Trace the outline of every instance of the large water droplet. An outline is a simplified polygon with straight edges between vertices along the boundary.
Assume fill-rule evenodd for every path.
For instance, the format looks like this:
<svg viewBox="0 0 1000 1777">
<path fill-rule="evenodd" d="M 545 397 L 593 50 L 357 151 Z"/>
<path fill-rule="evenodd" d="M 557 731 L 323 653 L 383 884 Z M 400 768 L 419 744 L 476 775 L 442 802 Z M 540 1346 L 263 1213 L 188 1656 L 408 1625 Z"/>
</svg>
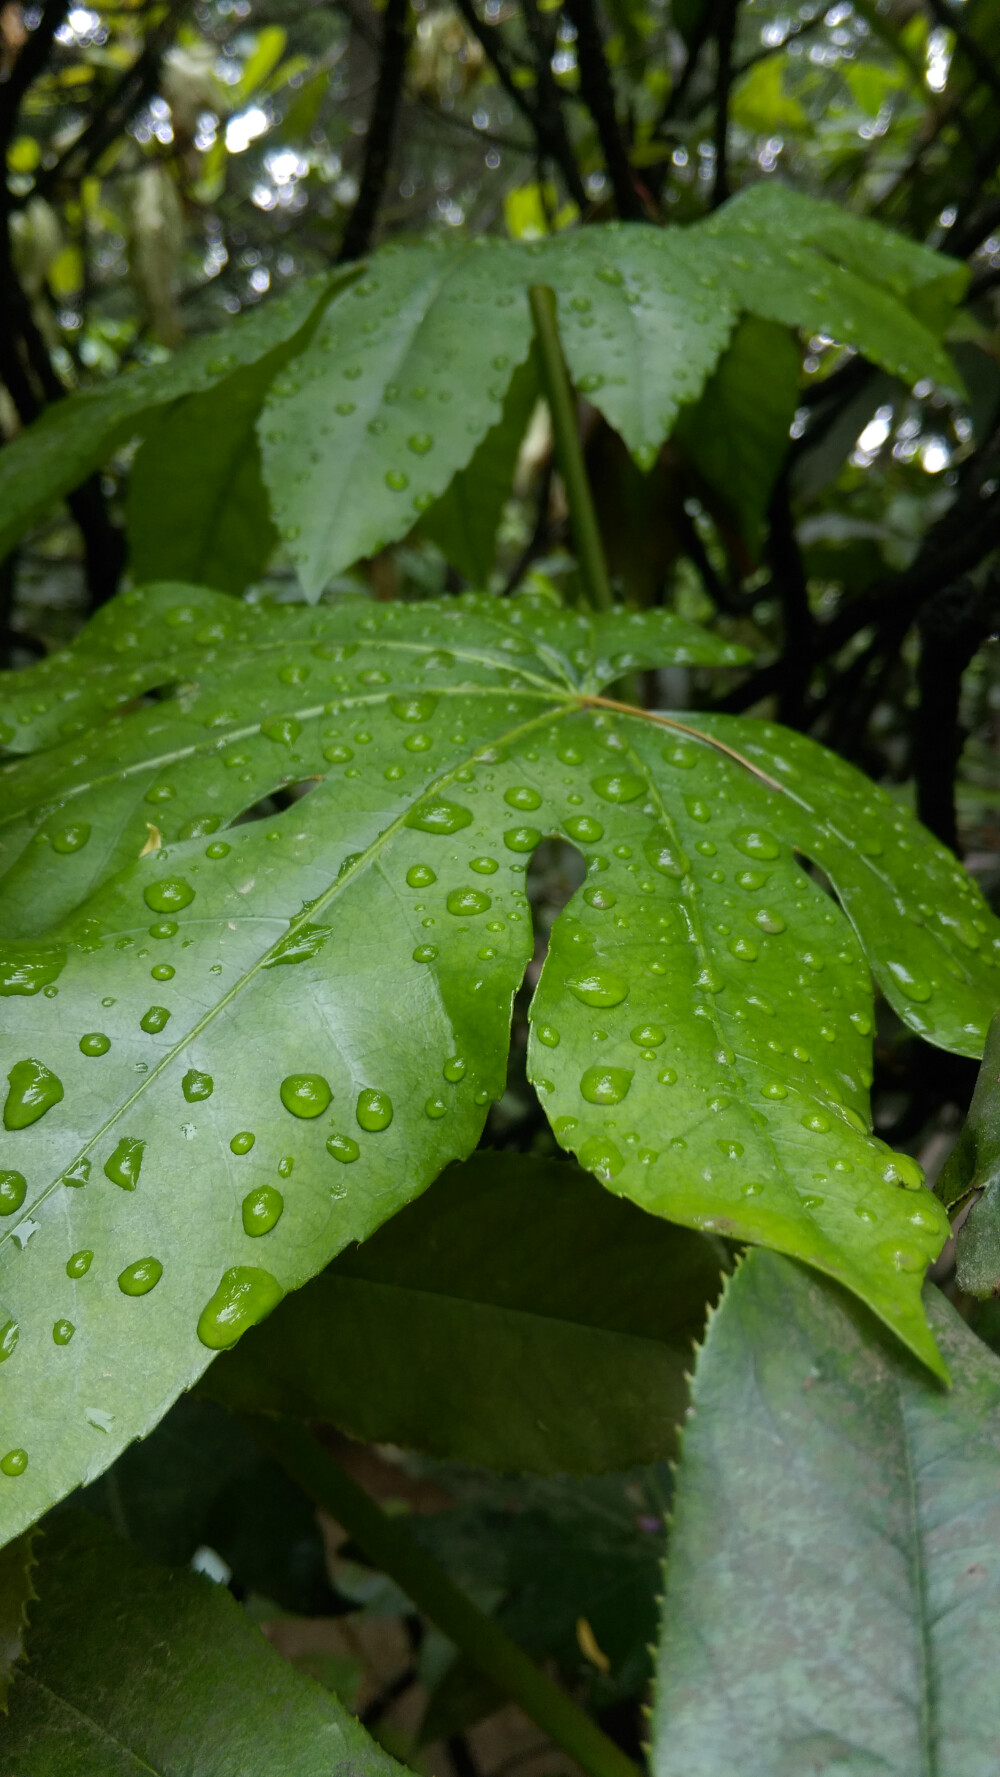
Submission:
<svg viewBox="0 0 1000 1777">
<path fill-rule="evenodd" d="M 68 1345 L 72 1339 L 75 1331 L 74 1323 L 66 1319 L 59 1319 L 53 1324 L 52 1335 L 54 1343 L 59 1346 Z"/>
<path fill-rule="evenodd" d="M 7 1216 L 19 1209 L 24 1201 L 27 1187 L 24 1175 L 14 1170 L 0 1171 L 0 1216 Z"/>
<path fill-rule="evenodd" d="M 326 1143 L 327 1150 L 333 1157 L 346 1164 L 356 1161 L 360 1156 L 360 1147 L 354 1139 L 345 1135 L 334 1133 L 329 1136 Z"/>
<path fill-rule="evenodd" d="M 781 849 L 777 840 L 766 829 L 748 826 L 736 829 L 730 834 L 731 842 L 743 853 L 754 858 L 764 860 L 772 860 L 779 857 Z"/>
<path fill-rule="evenodd" d="M 584 1167 L 595 1172 L 600 1179 L 606 1180 L 616 1176 L 621 1170 L 624 1164 L 623 1156 L 613 1141 L 603 1135 L 591 1135 L 582 1145 L 578 1152 L 578 1158 Z"/>
<path fill-rule="evenodd" d="M 446 899 L 447 910 L 452 915 L 469 917 L 481 914 L 489 910 L 492 904 L 491 897 L 480 891 L 470 887 L 450 891 Z"/>
<path fill-rule="evenodd" d="M 646 787 L 642 778 L 633 773 L 624 772 L 599 775 L 591 780 L 592 789 L 604 799 L 619 804 L 628 803 L 635 800 L 644 793 Z"/>
<path fill-rule="evenodd" d="M 109 1180 L 124 1189 L 131 1191 L 135 1189 L 139 1179 L 145 1145 L 144 1140 L 124 1136 L 119 1142 L 104 1166 L 104 1173 Z"/>
<path fill-rule="evenodd" d="M 495 874 L 499 867 L 496 859 L 488 856 L 480 856 L 470 860 L 470 868 L 478 874 L 490 875 Z"/>
<path fill-rule="evenodd" d="M 332 1100 L 332 1091 L 326 1079 L 318 1074 L 302 1073 L 288 1076 L 280 1084 L 280 1096 L 283 1107 L 297 1117 L 309 1119 L 322 1115 Z"/>
<path fill-rule="evenodd" d="M 66 1275 L 72 1279 L 78 1279 L 84 1276 L 89 1270 L 94 1256 L 92 1251 L 83 1249 L 71 1255 L 66 1265 Z"/>
<path fill-rule="evenodd" d="M 393 1115 L 393 1107 L 389 1094 L 377 1089 L 365 1089 L 359 1094 L 356 1110 L 356 1115 L 359 1126 L 369 1132 L 380 1132 L 387 1128 L 392 1121 Z"/>
<path fill-rule="evenodd" d="M 21 1448 L 15 1448 L 8 1451 L 0 1460 L 0 1470 L 6 1477 L 15 1478 L 24 1473 L 28 1465 L 28 1454 Z"/>
<path fill-rule="evenodd" d="M 87 844 L 91 834 L 91 825 L 85 822 L 77 822 L 68 825 L 53 834 L 51 840 L 52 847 L 57 853 L 64 854 L 74 853 Z"/>
<path fill-rule="evenodd" d="M 242 1224 L 247 1236 L 258 1237 L 267 1233 L 276 1225 L 282 1214 L 284 1206 L 283 1196 L 275 1187 L 264 1185 L 252 1191 L 242 1200 Z"/>
<path fill-rule="evenodd" d="M 389 706 L 396 718 L 409 723 L 422 723 L 427 721 L 433 716 L 438 700 L 432 693 L 390 697 Z"/>
<path fill-rule="evenodd" d="M 611 1105 L 620 1103 L 629 1091 L 634 1070 L 594 1065 L 585 1070 L 580 1081 L 580 1092 L 584 1099 L 595 1105 Z"/>
<path fill-rule="evenodd" d="M 204 1100 L 211 1096 L 214 1088 L 213 1076 L 192 1068 L 182 1078 L 182 1091 L 185 1098 L 188 1102 L 196 1102 Z"/>
<path fill-rule="evenodd" d="M 503 834 L 505 846 L 515 853 L 524 854 L 534 851 L 541 841 L 542 835 L 539 829 L 530 826 L 507 829 Z"/>
<path fill-rule="evenodd" d="M 602 970 L 567 979 L 565 984 L 579 1001 L 588 1006 L 608 1008 L 618 1005 L 628 997 L 629 989 L 628 983 L 619 975 L 609 970 Z"/>
<path fill-rule="evenodd" d="M 600 821 L 587 815 L 569 816 L 563 823 L 564 830 L 570 838 L 582 843 L 595 843 L 603 837 L 604 828 Z"/>
<path fill-rule="evenodd" d="M 98 1057 L 107 1053 L 111 1046 L 110 1039 L 103 1033 L 94 1032 L 85 1034 L 80 1040 L 79 1047 L 81 1053 L 89 1057 Z"/>
<path fill-rule="evenodd" d="M 53 1071 L 36 1059 L 26 1058 L 14 1064 L 8 1075 L 8 1091 L 3 1114 L 4 1127 L 10 1131 L 23 1129 L 35 1123 L 51 1108 L 63 1099 L 64 1091 L 62 1083 Z"/>
<path fill-rule="evenodd" d="M 406 876 L 407 885 L 415 889 L 431 886 L 437 879 L 436 873 L 430 866 L 423 864 L 412 865 L 407 871 Z"/>
<path fill-rule="evenodd" d="M 150 909 L 157 912 L 175 912 L 189 905 L 194 900 L 194 890 L 184 878 L 165 878 L 147 885 L 143 892 L 143 898 Z"/>
<path fill-rule="evenodd" d="M 161 1006 L 151 1006 L 140 1020 L 140 1026 L 147 1034 L 156 1034 L 164 1029 L 170 1018 L 171 1014 L 169 1009 Z"/>
<path fill-rule="evenodd" d="M 162 1263 L 154 1257 L 148 1257 L 134 1262 L 125 1267 L 118 1276 L 118 1286 L 122 1293 L 131 1297 L 138 1297 L 149 1293 L 159 1282 L 163 1273 Z"/>
<path fill-rule="evenodd" d="M 908 999 L 917 1003 L 924 1003 L 931 998 L 933 990 L 931 982 L 919 971 L 900 961 L 889 961 L 887 967 L 894 981 Z"/>
<path fill-rule="evenodd" d="M 473 818 L 472 813 L 467 807 L 444 800 L 420 804 L 408 814 L 405 821 L 407 827 L 433 834 L 450 835 L 470 825 Z"/>
<path fill-rule="evenodd" d="M 284 1292 L 274 1277 L 268 1271 L 253 1267 L 233 1267 L 224 1273 L 216 1290 L 202 1311 L 197 1324 L 197 1334 L 202 1343 L 211 1350 L 229 1350 L 247 1330 L 267 1317 L 282 1299 Z"/>
<path fill-rule="evenodd" d="M 509 806 L 522 811 L 532 811 L 541 806 L 542 798 L 538 791 L 530 786 L 514 786 L 505 791 L 504 800 Z"/>
<path fill-rule="evenodd" d="M 641 1048 L 654 1048 L 659 1046 L 665 1041 L 666 1035 L 664 1028 L 656 1024 L 646 1024 L 635 1027 L 630 1033 L 631 1041 Z"/>
<path fill-rule="evenodd" d="M 244 1155 L 252 1149 L 255 1143 L 255 1135 L 249 1131 L 236 1132 L 230 1142 L 230 1149 L 236 1155 Z"/>
</svg>

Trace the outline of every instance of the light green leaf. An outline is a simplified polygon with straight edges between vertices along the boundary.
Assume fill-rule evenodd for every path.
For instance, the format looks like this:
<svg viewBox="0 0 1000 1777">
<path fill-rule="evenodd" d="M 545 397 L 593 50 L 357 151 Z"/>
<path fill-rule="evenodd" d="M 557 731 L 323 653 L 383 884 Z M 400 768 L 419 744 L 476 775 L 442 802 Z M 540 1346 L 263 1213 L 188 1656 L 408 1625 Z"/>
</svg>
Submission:
<svg viewBox="0 0 1000 1777">
<path fill-rule="evenodd" d="M 798 402 L 800 363 L 798 346 L 786 328 L 750 316 L 741 323 L 699 401 L 683 409 L 675 436 L 682 449 L 730 510 L 755 556 L 759 552 L 764 519 L 772 490 L 789 446 L 789 430 Z"/>
<path fill-rule="evenodd" d="M 231 323 L 222 334 L 211 334 L 190 343 L 165 361 L 118 375 L 106 385 L 94 387 L 53 405 L 2 452 L 0 459 L 0 556 L 6 554 L 21 534 L 64 494 L 72 490 L 134 435 L 143 431 L 147 414 L 179 397 L 211 388 L 241 366 L 255 362 L 276 345 L 294 337 L 320 303 L 324 303 L 339 281 L 319 276 L 305 281 L 292 293 L 281 296 Z"/>
<path fill-rule="evenodd" d="M 262 480 L 255 422 L 265 395 L 289 348 L 284 347 L 235 373 L 210 390 L 184 397 L 156 417 L 137 456 L 129 479 L 128 524 L 131 575 L 138 582 L 168 578 L 185 579 L 239 594 L 264 570 L 277 541 Z"/>
<path fill-rule="evenodd" d="M 125 646 L 106 675 L 109 701 L 125 679 L 164 695 L 45 753 L 4 767 L 4 829 L 10 836 L 0 921 L 27 935 L 2 947 L 5 1227 L 0 1246 L 0 1412 L 17 1473 L 0 1470 L 0 1530 L 9 1537 L 151 1426 L 211 1357 L 354 1240 L 364 1239 L 478 1141 L 490 1100 L 503 1093 L 512 1001 L 534 947 L 523 873 L 543 834 L 561 834 L 586 856 L 589 880 L 557 922 L 531 1013 L 530 1067 L 558 1140 L 613 1189 L 671 1220 L 775 1245 L 845 1281 L 932 1367 L 940 1363 L 919 1304 L 920 1275 L 948 1228 L 933 1197 L 908 1192 L 917 1170 L 869 1134 L 871 988 L 851 923 L 795 859 L 813 856 L 842 895 L 875 967 L 924 997 L 897 996 L 903 1016 L 940 1043 L 975 1046 L 995 1005 L 1000 929 L 974 887 L 927 833 L 814 744 L 749 720 L 706 718 L 701 740 L 680 721 L 614 705 L 599 690 L 633 667 L 674 661 L 726 664 L 741 652 L 662 611 L 579 616 L 543 597 L 262 609 L 169 587 L 122 596 L 101 619 Z M 6 679 L 17 699 L 73 691 L 72 653 L 47 678 L 44 665 Z M 265 800 L 291 783 L 314 788 L 279 814 Z M 177 634 L 192 635 L 183 677 L 169 651 Z M 981 947 L 966 965 L 968 926 Z"/>
<path fill-rule="evenodd" d="M 76 1513 L 61 1515 L 46 1530 L 38 1573 L 39 1604 L 32 1611 L 29 1664 L 15 1686 L 0 1753 L 3 1776 L 43 1772 L 52 1777 L 249 1777 L 399 1777 L 403 1768 L 385 1754 L 329 1692 L 302 1676 L 272 1649 L 225 1589 L 195 1574 L 150 1565 L 91 1518 Z"/>
<path fill-rule="evenodd" d="M 691 1340 L 700 1334 L 705 1308 L 719 1290 L 719 1257 L 707 1241 L 644 1215 L 602 1190 L 586 1173 L 564 1163 L 484 1152 L 447 1171 L 428 1193 L 278 1308 L 273 1317 L 211 1368 L 203 1388 L 232 1408 L 326 1419 L 357 1437 L 417 1448 L 435 1456 L 515 1471 L 595 1473 L 650 1462 L 672 1454 L 685 1400 Z"/>
<path fill-rule="evenodd" d="M 17 1677 L 17 1670 L 24 1657 L 28 1609 L 37 1596 L 34 1585 L 37 1533 L 28 1532 L 9 1543 L 0 1551 L 0 1716 L 7 1712 L 11 1687 Z"/>
<path fill-rule="evenodd" d="M 504 243 L 482 238 L 473 242 L 389 247 L 376 256 L 367 275 L 330 308 L 305 351 L 274 386 L 260 421 L 265 473 L 277 518 L 309 599 L 315 599 L 334 574 L 408 531 L 467 463 L 484 435 L 499 422 L 512 369 L 528 355 L 530 321 L 521 260 Z"/>
<path fill-rule="evenodd" d="M 843 1777 L 993 1777 L 1000 1735 L 997 1687 L 1000 1518 L 1000 1365 L 937 1292 L 927 1287 L 927 1312 L 955 1380 L 950 1394 L 929 1382 L 884 1336 L 858 1304 L 781 1257 L 755 1252 L 741 1266 L 711 1324 L 694 1380 L 694 1412 L 684 1433 L 663 1608 L 651 1761 L 654 1777 L 731 1777 L 736 1732 L 744 1777 L 800 1777 L 815 1770 Z"/>
<path fill-rule="evenodd" d="M 514 374 L 504 402 L 501 420 L 484 438 L 467 467 L 457 473 L 443 495 L 421 521 L 420 528 L 473 586 L 486 587 L 493 567 L 497 532 L 505 503 L 509 499 L 518 455 L 538 394 L 538 374 L 533 354 Z"/>
</svg>

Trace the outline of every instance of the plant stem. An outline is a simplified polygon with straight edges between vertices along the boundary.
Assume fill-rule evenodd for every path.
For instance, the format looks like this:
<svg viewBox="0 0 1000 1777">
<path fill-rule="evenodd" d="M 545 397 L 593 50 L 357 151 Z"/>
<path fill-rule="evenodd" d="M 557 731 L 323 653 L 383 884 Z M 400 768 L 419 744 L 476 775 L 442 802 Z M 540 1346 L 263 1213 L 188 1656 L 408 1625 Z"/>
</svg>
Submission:
<svg viewBox="0 0 1000 1777">
<path fill-rule="evenodd" d="M 566 491 L 583 588 L 588 603 L 594 610 L 609 610 L 614 602 L 579 436 L 576 404 L 563 356 L 557 325 L 555 296 L 550 287 L 539 285 L 528 290 L 542 370 L 542 377 L 553 426 L 557 461 Z"/>
<path fill-rule="evenodd" d="M 399 1584 L 414 1604 L 457 1646 L 466 1657 L 593 1777 L 640 1777 L 639 1769 L 557 1685 L 553 1683 L 505 1633 L 458 1589 L 433 1558 L 413 1541 L 400 1521 L 389 1517 L 308 1432 L 286 1421 L 272 1427 L 261 1421 L 253 1421 L 254 1435 L 316 1502 L 333 1515 L 372 1562 Z"/>
</svg>

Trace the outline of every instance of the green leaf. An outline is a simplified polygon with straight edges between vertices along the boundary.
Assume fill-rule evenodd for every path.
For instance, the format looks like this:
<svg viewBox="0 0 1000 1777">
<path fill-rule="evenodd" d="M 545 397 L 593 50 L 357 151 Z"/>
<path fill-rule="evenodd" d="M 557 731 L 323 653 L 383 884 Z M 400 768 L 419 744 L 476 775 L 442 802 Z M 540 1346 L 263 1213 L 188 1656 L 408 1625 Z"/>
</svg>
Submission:
<svg viewBox="0 0 1000 1777">
<path fill-rule="evenodd" d="M 799 1777 L 808 1770 L 862 1777 L 907 1777 L 932 1770 L 942 1777 L 985 1777 L 995 1769 L 1000 1723 L 997 1690 L 997 1550 L 1000 1543 L 1000 1365 L 935 1290 L 927 1288 L 927 1312 L 956 1381 L 950 1394 L 929 1383 L 854 1302 L 786 1260 L 756 1252 L 741 1266 L 711 1324 L 694 1380 L 694 1412 L 684 1433 L 663 1608 L 651 1764 L 654 1777 L 728 1777 L 733 1770 L 734 1724 L 738 1724 L 740 1769 L 750 1777 Z"/>
<path fill-rule="evenodd" d="M 847 1282 L 932 1366 L 940 1363 L 920 1308 L 920 1276 L 948 1229 L 934 1198 L 909 1194 L 920 1170 L 869 1135 L 871 987 L 862 947 L 910 1024 L 944 1045 L 976 1050 L 995 1007 L 1000 928 L 953 858 L 861 776 L 814 744 L 752 720 L 701 717 L 702 729 L 603 701 L 598 689 L 639 665 L 739 661 L 742 652 L 667 613 L 578 615 L 539 597 L 266 609 L 170 587 L 121 596 L 100 619 L 117 644 L 104 680 L 112 704 L 125 682 L 163 695 L 57 747 L 4 767 L 3 929 L 27 934 L 0 952 L 4 1013 L 0 1076 L 9 1079 L 0 1154 L 6 1219 L 0 1250 L 3 1433 L 18 1473 L 0 1468 L 0 1529 L 9 1537 L 152 1425 L 211 1358 L 354 1240 L 364 1239 L 479 1141 L 490 1100 L 504 1092 L 512 1000 L 534 947 L 523 873 L 543 834 L 559 834 L 585 854 L 589 879 L 556 923 L 531 1012 L 530 1070 L 558 1140 L 616 1192 L 673 1221 L 777 1246 Z M 74 649 L 47 676 L 45 664 L 5 678 L 15 697 L 74 708 Z M 842 898 L 849 918 L 796 861 L 813 857 Z M 278 814 L 266 799 L 291 784 L 314 787 Z M 191 636 L 181 675 L 175 637 Z"/>
<path fill-rule="evenodd" d="M 690 1348 L 720 1281 L 718 1255 L 700 1238 L 644 1216 L 567 1163 L 483 1153 L 445 1173 L 428 1193 L 279 1308 L 273 1317 L 212 1367 L 204 1386 L 213 1397 L 240 1411 L 268 1411 L 330 1421 L 355 1436 L 417 1448 L 432 1455 L 514 1471 L 597 1473 L 670 1455 L 685 1401 Z"/>
<path fill-rule="evenodd" d="M 530 320 L 520 260 L 503 243 L 483 238 L 470 243 L 433 243 L 382 249 L 367 274 L 329 309 L 309 345 L 272 390 L 260 423 L 265 472 L 277 518 L 308 597 L 314 600 L 334 574 L 408 531 L 467 463 L 485 434 L 499 423 L 512 369 L 528 355 Z"/>
<path fill-rule="evenodd" d="M 755 557 L 759 552 L 768 501 L 789 446 L 789 430 L 798 403 L 800 364 L 798 346 L 786 328 L 749 316 L 740 325 L 698 402 L 683 409 L 675 437 L 688 458 L 730 509 Z"/>
<path fill-rule="evenodd" d="M 504 506 L 509 498 L 519 451 L 539 392 L 537 367 L 533 355 L 515 371 L 505 399 L 501 420 L 485 437 L 466 468 L 457 473 L 445 492 L 420 522 L 421 532 L 437 545 L 451 564 L 474 586 L 486 587 L 494 563 L 497 532 Z"/>
<path fill-rule="evenodd" d="M 34 1583 L 36 1533 L 29 1532 L 15 1539 L 0 1550 L 0 1716 L 7 1711 L 11 1688 L 24 1655 L 29 1606 L 37 1599 Z"/>
<path fill-rule="evenodd" d="M 255 422 L 267 390 L 290 349 L 286 346 L 235 373 L 210 390 L 183 398 L 156 417 L 136 458 L 129 481 L 128 520 L 131 574 L 138 583 L 163 579 L 188 580 L 239 594 L 264 570 L 277 541 L 262 477 Z"/>
<path fill-rule="evenodd" d="M 46 1777 L 130 1777 L 139 1772 L 167 1777 L 307 1777 L 391 1777 L 401 1771 L 328 1691 L 301 1676 L 270 1647 L 224 1588 L 194 1574 L 147 1565 L 113 1535 L 80 1513 L 63 1514 L 46 1529 L 39 1572 L 40 1603 L 31 1613 L 30 1662 L 14 1690 L 3 1740 L 3 1772 L 45 1772 Z"/>
<path fill-rule="evenodd" d="M 166 360 L 116 376 L 110 383 L 75 394 L 47 409 L 43 416 L 3 450 L 0 468 L 0 556 L 7 553 L 19 536 L 65 493 L 72 490 L 144 427 L 146 414 L 186 395 L 211 388 L 241 366 L 255 362 L 279 343 L 293 339 L 316 308 L 327 300 L 340 281 L 318 276 L 304 281 L 294 292 L 267 303 L 230 324 L 223 334 L 210 334 L 191 343 Z"/>
<path fill-rule="evenodd" d="M 980 1070 L 966 1121 L 936 1184 L 936 1194 L 950 1212 L 972 1197 L 976 1197 L 959 1231 L 956 1248 L 957 1279 L 960 1289 L 981 1297 L 995 1296 L 1000 1286 L 1000 1091 L 1000 1016 L 991 1024 Z"/>
</svg>

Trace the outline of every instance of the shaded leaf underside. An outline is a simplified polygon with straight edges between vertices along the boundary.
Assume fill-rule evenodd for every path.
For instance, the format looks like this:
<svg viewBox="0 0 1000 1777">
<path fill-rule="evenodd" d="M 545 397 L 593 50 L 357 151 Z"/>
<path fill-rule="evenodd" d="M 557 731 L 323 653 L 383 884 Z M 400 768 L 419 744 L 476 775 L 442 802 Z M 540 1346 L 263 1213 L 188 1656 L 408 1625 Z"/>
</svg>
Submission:
<svg viewBox="0 0 1000 1777">
<path fill-rule="evenodd" d="M 544 834 L 567 838 L 588 860 L 587 882 L 558 920 L 531 1012 L 530 1071 L 559 1141 L 614 1191 L 671 1220 L 777 1246 L 847 1282 L 932 1366 L 940 1363 L 919 1303 L 920 1276 L 947 1229 L 916 1168 L 867 1133 L 872 968 L 909 1022 L 939 1043 L 976 1053 L 996 999 L 997 926 L 954 860 L 862 777 L 812 743 L 750 720 L 698 718 L 705 735 L 601 701 L 597 688 L 633 664 L 683 658 L 724 664 L 739 654 L 669 615 L 581 617 L 536 600 L 252 611 L 206 592 L 168 587 L 122 598 L 84 634 L 78 653 L 8 680 L 7 722 L 52 741 L 65 718 L 171 683 L 173 693 L 3 769 L 6 852 L 0 911 L 24 936 L 4 947 L 3 1063 L 12 1073 L 0 1167 L 17 1175 L 0 1249 L 0 1329 L 16 1323 L 19 1341 L 0 1371 L 5 1439 L 29 1456 L 22 1473 L 0 1476 L 0 1524 L 9 1536 L 151 1425 L 205 1366 L 212 1346 L 227 1342 L 351 1241 L 364 1238 L 478 1142 L 489 1103 L 503 1091 L 512 1000 L 534 946 L 523 871 Z M 282 813 L 230 825 L 287 783 L 315 785 Z M 28 1061 L 48 1109 L 22 1127 Z M 819 862 L 850 918 L 800 866 L 798 852 Z M 121 666 L 102 667 L 92 630 L 114 633 Z"/>
</svg>

